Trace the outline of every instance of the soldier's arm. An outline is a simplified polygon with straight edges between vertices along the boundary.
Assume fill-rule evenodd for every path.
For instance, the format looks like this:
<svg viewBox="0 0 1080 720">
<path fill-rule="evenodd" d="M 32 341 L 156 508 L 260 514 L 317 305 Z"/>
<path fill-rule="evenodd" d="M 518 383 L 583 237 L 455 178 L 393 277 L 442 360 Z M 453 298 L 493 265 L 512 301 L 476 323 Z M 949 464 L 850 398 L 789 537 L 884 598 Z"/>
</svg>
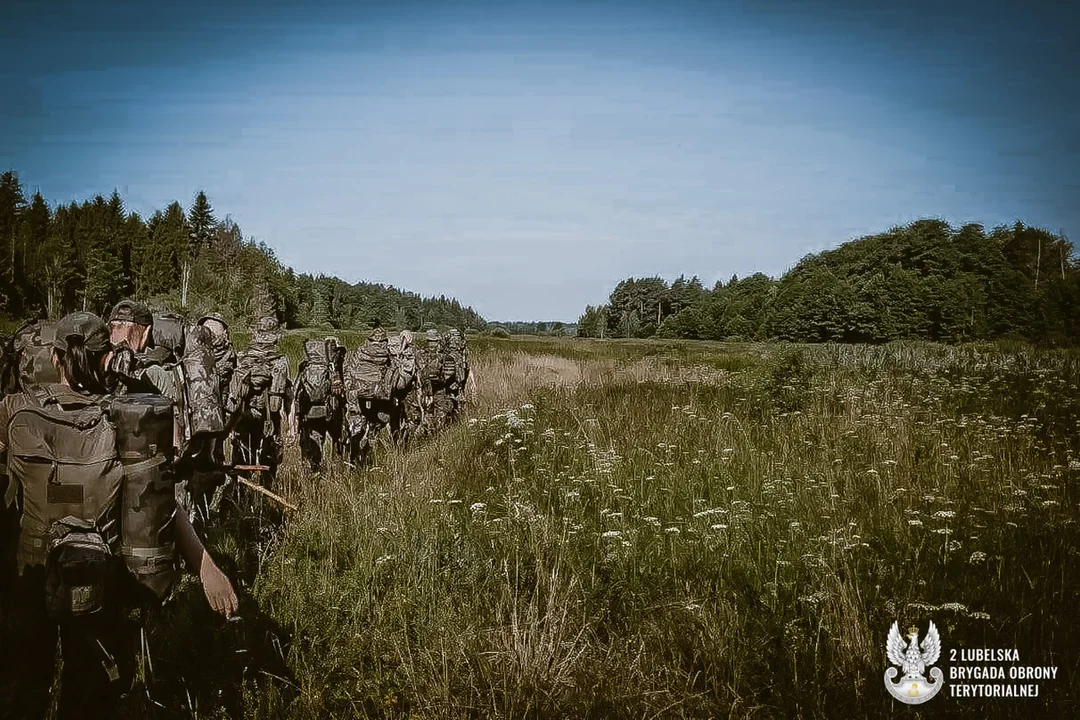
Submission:
<svg viewBox="0 0 1080 720">
<path fill-rule="evenodd" d="M 188 567 L 197 572 L 206 597 L 210 605 L 215 611 L 229 617 L 238 609 L 238 600 L 232 585 L 228 578 L 216 565 L 195 532 L 186 513 L 178 509 L 176 515 L 176 534 L 178 548 Z"/>
</svg>

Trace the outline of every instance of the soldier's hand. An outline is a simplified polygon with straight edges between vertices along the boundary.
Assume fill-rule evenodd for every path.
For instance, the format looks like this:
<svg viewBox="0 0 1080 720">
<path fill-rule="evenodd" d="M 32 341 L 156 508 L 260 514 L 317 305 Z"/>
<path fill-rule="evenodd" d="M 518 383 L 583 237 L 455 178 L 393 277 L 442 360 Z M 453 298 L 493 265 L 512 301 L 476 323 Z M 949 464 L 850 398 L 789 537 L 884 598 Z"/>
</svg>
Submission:
<svg viewBox="0 0 1080 720">
<path fill-rule="evenodd" d="M 209 604 L 214 611 L 228 618 L 238 609 L 238 599 L 231 583 L 225 574 L 213 563 L 204 563 L 200 575 L 200 580 Z"/>
</svg>

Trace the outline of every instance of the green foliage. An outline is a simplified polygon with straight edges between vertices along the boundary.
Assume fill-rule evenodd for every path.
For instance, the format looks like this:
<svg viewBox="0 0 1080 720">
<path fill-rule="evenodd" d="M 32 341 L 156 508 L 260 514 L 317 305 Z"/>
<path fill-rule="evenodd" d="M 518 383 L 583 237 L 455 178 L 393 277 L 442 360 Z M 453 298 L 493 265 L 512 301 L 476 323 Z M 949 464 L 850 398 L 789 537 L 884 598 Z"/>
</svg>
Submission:
<svg viewBox="0 0 1080 720">
<path fill-rule="evenodd" d="M 669 287 L 659 278 L 625 280 L 618 285 L 604 307 L 587 307 L 578 324 L 580 337 L 647 337 L 653 334 L 652 319 L 661 318 L 655 334 L 667 338 L 812 342 L 881 343 L 904 338 L 954 342 L 1013 337 L 1054 344 L 1070 343 L 1080 336 L 1080 265 L 1066 238 L 1018 223 L 986 233 L 977 223 L 954 229 L 942 220 L 929 219 L 849 242 L 835 249 L 805 257 L 778 280 L 759 273 L 705 290 L 697 279 L 678 278 Z"/>
<path fill-rule="evenodd" d="M 892 623 L 939 626 L 944 648 L 1008 647 L 1037 664 L 1058 665 L 1058 678 L 1021 705 L 981 699 L 953 701 L 946 714 L 957 717 L 1070 717 L 1080 684 L 1080 659 L 1057 651 L 1080 644 L 1080 624 L 1069 622 L 1080 599 L 1080 535 L 1075 518 L 1080 448 L 1075 422 L 1080 406 L 1080 360 L 1075 350 L 1040 350 L 1021 343 L 791 346 L 480 337 L 474 349 L 481 390 L 468 421 L 409 449 L 378 448 L 376 466 L 362 475 L 333 466 L 315 478 L 303 473 L 291 446 L 279 489 L 300 506 L 272 543 L 258 543 L 232 527 L 211 532 L 211 552 L 240 577 L 247 637 L 229 638 L 227 623 L 211 615 L 193 582 L 183 586 L 152 635 L 154 661 L 163 705 L 209 717 L 242 689 L 248 718 L 401 717 L 739 717 L 890 717 L 903 711 L 882 689 L 885 635 Z M 774 390 L 784 383 L 806 388 L 801 412 L 776 413 Z M 152 707 L 131 717 L 169 717 L 168 710 Z M 298 351 L 298 334 L 288 336 L 290 353 Z"/>
<path fill-rule="evenodd" d="M 299 275 L 281 263 L 267 245 L 247 237 L 229 216 L 219 221 L 205 192 L 198 192 L 188 212 L 176 201 L 145 219 L 126 210 L 118 192 L 51 209 L 39 193 L 27 203 L 16 172 L 0 173 L 0 314 L 13 318 L 58 317 L 77 308 L 101 312 L 125 296 L 150 302 L 154 307 L 194 314 L 217 311 L 238 328 L 268 313 L 291 327 L 307 325 L 336 329 L 365 327 L 375 318 L 388 327 L 420 329 L 422 325 L 486 328 L 486 321 L 473 310 L 447 297 L 425 298 L 389 286 L 363 282 L 351 284 L 334 277 Z"/>
</svg>

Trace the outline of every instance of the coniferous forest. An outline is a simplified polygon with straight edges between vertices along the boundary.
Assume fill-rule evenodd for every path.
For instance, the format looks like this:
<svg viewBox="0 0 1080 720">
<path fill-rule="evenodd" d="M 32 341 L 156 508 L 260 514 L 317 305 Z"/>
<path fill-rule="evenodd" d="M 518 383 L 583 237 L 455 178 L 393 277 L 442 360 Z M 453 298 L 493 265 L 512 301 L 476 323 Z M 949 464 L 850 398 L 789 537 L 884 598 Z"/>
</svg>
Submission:
<svg viewBox="0 0 1080 720">
<path fill-rule="evenodd" d="M 969 224 L 957 229 L 942 220 L 924 219 L 805 257 L 777 280 L 759 273 L 706 288 L 697 277 L 680 277 L 670 284 L 658 277 L 626 279 L 618 284 L 606 305 L 587 307 L 578 324 L 579 337 L 649 337 L 730 340 L 777 340 L 803 342 L 877 343 L 900 339 L 921 339 L 945 343 L 1012 338 L 1053 345 L 1074 344 L 1080 336 L 1080 263 L 1066 237 L 1019 223 L 987 232 L 981 225 Z"/>
<path fill-rule="evenodd" d="M 426 298 L 391 286 L 295 272 L 277 259 L 271 247 L 245 235 L 228 215 L 220 217 L 203 191 L 198 193 L 187 210 L 177 201 L 145 218 L 128 210 L 118 192 L 77 203 L 50 205 L 39 192 L 28 198 L 15 171 L 0 173 L 0 316 L 12 321 L 59 316 L 78 308 L 102 312 L 122 297 L 135 297 L 156 308 L 196 313 L 214 310 L 241 327 L 266 314 L 274 314 L 288 327 L 364 328 L 376 321 L 387 326 L 419 330 L 429 326 L 454 326 L 469 330 L 595 337 L 878 343 L 902 338 L 952 342 L 1013 338 L 1060 346 L 1080 339 L 1080 262 L 1066 237 L 1020 223 L 987 231 L 975 223 L 956 228 L 939 219 L 921 220 L 807 256 L 777 279 L 758 273 L 705 287 L 698 278 L 630 278 L 619 282 L 605 305 L 587 307 L 577 324 L 519 322 L 490 324 L 471 308 L 444 296 Z"/>
<path fill-rule="evenodd" d="M 339 278 L 297 273 L 279 261 L 270 247 L 245 236 L 228 214 L 220 218 L 203 191 L 198 193 L 187 210 L 177 201 L 145 218 L 128 210 L 118 192 L 77 203 L 50 205 L 39 192 L 28 198 L 15 171 L 0 173 L 0 316 L 16 322 L 33 318 L 56 318 L 79 308 L 101 313 L 121 298 L 134 297 L 157 309 L 196 313 L 215 311 L 241 327 L 266 314 L 273 314 L 288 327 L 364 328 L 377 321 L 385 326 L 417 330 L 430 326 L 483 330 L 487 323 L 471 308 L 447 297 L 427 298 L 386 285 L 366 282 L 351 284 Z"/>
</svg>

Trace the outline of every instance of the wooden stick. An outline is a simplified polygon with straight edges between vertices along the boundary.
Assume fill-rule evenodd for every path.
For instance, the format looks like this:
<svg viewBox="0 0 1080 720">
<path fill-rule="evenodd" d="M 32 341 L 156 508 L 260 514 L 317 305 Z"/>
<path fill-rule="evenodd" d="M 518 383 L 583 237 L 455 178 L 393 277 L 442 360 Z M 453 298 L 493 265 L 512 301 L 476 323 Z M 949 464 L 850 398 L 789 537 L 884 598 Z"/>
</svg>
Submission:
<svg viewBox="0 0 1080 720">
<path fill-rule="evenodd" d="M 241 476 L 235 476 L 238 482 L 248 487 L 269 497 L 285 507 L 298 512 L 299 508 L 278 495 L 261 486 L 261 485 Z"/>
</svg>

